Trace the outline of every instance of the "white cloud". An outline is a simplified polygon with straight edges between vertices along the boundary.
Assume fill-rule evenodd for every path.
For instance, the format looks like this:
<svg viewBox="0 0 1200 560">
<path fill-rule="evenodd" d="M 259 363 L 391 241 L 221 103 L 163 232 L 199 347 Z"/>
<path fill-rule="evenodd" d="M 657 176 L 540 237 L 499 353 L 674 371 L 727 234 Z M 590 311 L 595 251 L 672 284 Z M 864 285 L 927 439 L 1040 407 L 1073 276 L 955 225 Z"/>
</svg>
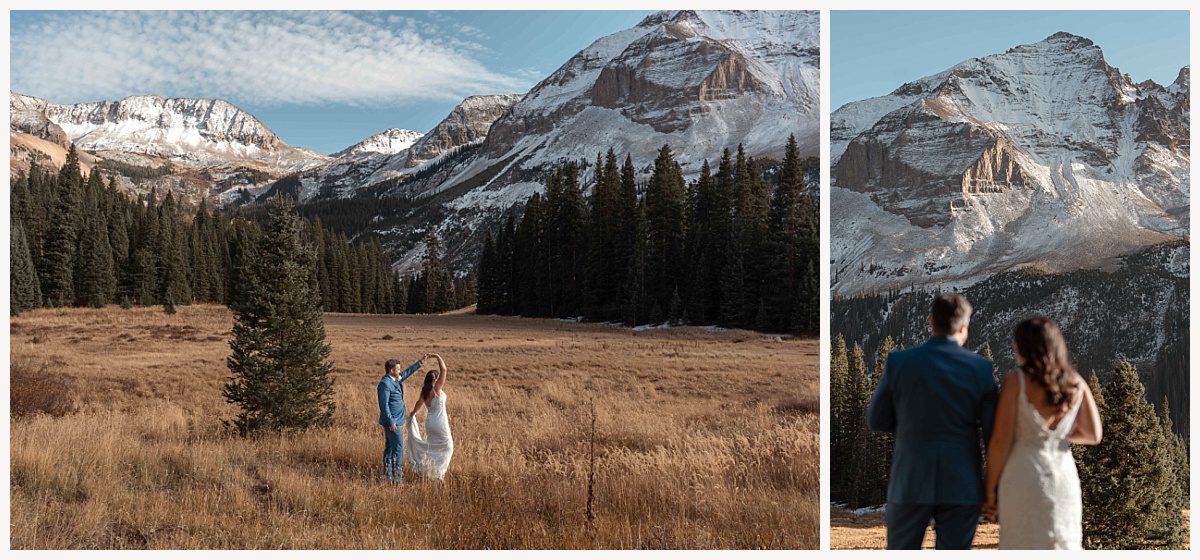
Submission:
<svg viewBox="0 0 1200 560">
<path fill-rule="evenodd" d="M 11 41 L 12 89 L 58 101 L 113 99 L 135 94 L 223 98 L 250 104 L 398 103 L 417 100 L 457 100 L 473 94 L 524 91 L 533 82 L 526 76 L 492 72 L 473 56 L 486 49 L 474 41 L 479 35 L 452 22 L 423 21 L 403 16 L 333 12 L 76 12 L 50 15 L 38 23 L 13 27 Z"/>
</svg>

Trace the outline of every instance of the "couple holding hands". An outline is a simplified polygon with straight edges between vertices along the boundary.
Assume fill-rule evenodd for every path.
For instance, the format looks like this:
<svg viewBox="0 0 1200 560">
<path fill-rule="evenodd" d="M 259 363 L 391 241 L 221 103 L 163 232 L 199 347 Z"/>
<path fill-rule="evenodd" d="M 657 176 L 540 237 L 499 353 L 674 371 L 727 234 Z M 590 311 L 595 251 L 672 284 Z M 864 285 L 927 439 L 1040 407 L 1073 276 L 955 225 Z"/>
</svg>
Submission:
<svg viewBox="0 0 1200 560">
<path fill-rule="evenodd" d="M 934 520 L 937 549 L 970 549 L 981 514 L 1000 524 L 1000 549 L 1080 549 L 1082 545 L 1082 503 L 1080 483 L 1070 444 L 1099 445 L 1102 435 L 1101 418 L 1089 386 L 1071 365 L 1063 335 L 1053 319 L 1038 316 L 1021 322 L 1013 331 L 1017 368 L 1005 376 L 997 391 L 992 362 L 964 348 L 972 309 L 968 301 L 957 293 L 936 298 L 930 313 L 931 338 L 922 345 L 890 354 L 866 414 L 870 429 L 896 434 L 886 508 L 888 549 L 919 549 L 930 519 Z M 980 434 L 987 445 L 985 473 L 981 464 Z"/>
</svg>

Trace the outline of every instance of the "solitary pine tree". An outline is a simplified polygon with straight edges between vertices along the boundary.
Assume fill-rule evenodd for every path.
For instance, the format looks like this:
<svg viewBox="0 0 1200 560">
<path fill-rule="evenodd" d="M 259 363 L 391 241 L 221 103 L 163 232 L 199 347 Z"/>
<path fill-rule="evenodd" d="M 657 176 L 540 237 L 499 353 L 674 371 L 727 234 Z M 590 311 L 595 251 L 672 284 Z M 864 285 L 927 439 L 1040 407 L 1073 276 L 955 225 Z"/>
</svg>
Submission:
<svg viewBox="0 0 1200 560">
<path fill-rule="evenodd" d="M 15 315 L 19 313 L 39 306 L 41 302 L 41 296 L 39 282 L 27 241 L 26 234 L 18 216 L 13 216 L 10 225 L 10 315 Z"/>
<path fill-rule="evenodd" d="M 311 270 L 315 263 L 315 251 L 301 240 L 303 224 L 289 203 L 277 197 L 270 208 L 270 223 L 258 245 L 255 258 L 244 265 L 246 269 L 240 275 L 243 293 L 232 304 L 235 321 L 228 366 L 233 374 L 224 389 L 225 399 L 241 408 L 239 415 L 229 424 L 243 434 L 265 430 L 296 431 L 332 425 L 335 407 L 330 346 L 326 343 L 319 292 L 309 282 Z"/>
</svg>

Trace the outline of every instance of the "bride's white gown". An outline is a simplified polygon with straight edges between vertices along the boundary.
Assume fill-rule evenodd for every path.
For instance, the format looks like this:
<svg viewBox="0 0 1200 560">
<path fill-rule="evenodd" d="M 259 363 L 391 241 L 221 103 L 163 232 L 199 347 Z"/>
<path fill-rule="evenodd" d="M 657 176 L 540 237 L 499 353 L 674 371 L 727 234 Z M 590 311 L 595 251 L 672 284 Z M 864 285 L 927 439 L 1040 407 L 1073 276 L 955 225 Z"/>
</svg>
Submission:
<svg viewBox="0 0 1200 560">
<path fill-rule="evenodd" d="M 997 497 L 998 520 L 1000 525 L 1000 549 L 1082 549 L 1082 508 L 1080 482 L 1068 439 L 1083 399 L 1079 394 L 1075 402 L 1052 431 L 1045 420 L 1029 400 L 1025 390 L 1025 374 L 1018 374 L 1020 386 L 1016 415 L 1015 440 L 1000 479 Z"/>
<path fill-rule="evenodd" d="M 405 454 L 415 472 L 421 476 L 442 480 L 450 464 L 454 448 L 446 407 L 446 393 L 440 390 L 429 405 L 425 423 L 425 437 L 422 437 L 420 428 L 414 417 L 410 417 L 407 423 L 408 440 L 405 446 Z"/>
</svg>

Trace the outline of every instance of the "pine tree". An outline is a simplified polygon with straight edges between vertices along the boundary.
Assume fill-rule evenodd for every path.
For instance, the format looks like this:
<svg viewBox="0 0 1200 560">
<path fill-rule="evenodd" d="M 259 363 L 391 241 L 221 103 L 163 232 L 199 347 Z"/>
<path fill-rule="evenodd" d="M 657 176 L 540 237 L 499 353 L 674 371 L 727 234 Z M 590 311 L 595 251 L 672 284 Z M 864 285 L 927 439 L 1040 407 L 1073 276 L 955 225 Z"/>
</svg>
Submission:
<svg viewBox="0 0 1200 560">
<path fill-rule="evenodd" d="M 829 404 L 830 422 L 830 458 L 831 472 L 830 480 L 831 492 L 835 500 L 843 499 L 844 485 L 851 468 L 849 463 L 847 422 L 858 421 L 848 415 L 850 399 L 849 390 L 849 372 L 848 351 L 843 335 L 838 334 L 831 345 L 830 364 L 830 400 Z"/>
<path fill-rule="evenodd" d="M 1084 539 L 1089 548 L 1140 549 L 1158 546 L 1177 546 L 1184 522 L 1180 506 L 1173 496 L 1178 490 L 1173 457 L 1153 408 L 1145 399 L 1145 389 L 1134 366 L 1126 362 L 1119 362 L 1108 384 L 1104 386 L 1100 409 L 1105 441 L 1081 457 L 1079 462 L 1086 464 L 1083 481 Z"/>
<path fill-rule="evenodd" d="M 736 327 L 742 327 L 747 326 L 749 317 L 745 316 L 746 308 L 746 303 L 744 279 L 746 274 L 742 252 L 734 232 L 730 231 L 726 240 L 727 257 L 721 279 L 721 308 L 720 323 L 727 326 Z"/>
<path fill-rule="evenodd" d="M 184 239 L 178 223 L 177 209 L 172 192 L 168 191 L 159 210 L 159 228 L 157 242 L 154 248 L 157 259 L 157 277 L 159 282 L 157 296 L 161 302 L 169 299 L 175 305 L 191 303 L 192 299 L 190 287 L 188 283 L 186 259 L 184 257 Z"/>
<path fill-rule="evenodd" d="M 224 390 L 226 400 L 241 407 L 239 415 L 229 424 L 243 434 L 266 430 L 297 431 L 332 425 L 335 406 L 330 348 L 326 341 L 319 293 L 309 282 L 311 270 L 315 265 L 315 250 L 302 242 L 302 223 L 289 203 L 277 197 L 270 208 L 270 223 L 257 248 L 256 257 L 242 272 L 244 294 L 233 308 L 235 320 L 228 366 L 233 374 Z"/>
<path fill-rule="evenodd" d="M 246 276 L 252 271 L 253 264 L 256 260 L 258 241 L 254 231 L 244 221 L 239 214 L 233 219 L 236 225 L 232 232 L 230 247 L 230 267 L 228 271 L 228 289 L 226 293 L 226 303 L 231 309 L 241 307 L 249 295 L 247 288 L 252 280 Z"/>
<path fill-rule="evenodd" d="M 646 213 L 648 241 L 646 262 L 647 272 L 647 291 L 652 303 L 662 311 L 669 310 L 672 296 L 680 287 L 685 270 L 684 253 L 686 234 L 686 194 L 681 171 L 669 147 L 664 145 L 660 150 L 654 164 L 654 169 L 646 193 Z"/>
<path fill-rule="evenodd" d="M 408 301 L 407 296 L 408 292 L 408 288 L 398 273 L 392 272 L 393 301 L 393 313 L 402 314 L 407 312 Z"/>
<path fill-rule="evenodd" d="M 77 153 L 73 144 L 68 153 L 67 159 L 58 177 L 53 209 L 50 214 L 49 224 L 43 249 L 42 268 L 37 271 L 42 284 L 41 289 L 44 299 L 49 306 L 58 307 L 71 305 L 74 300 L 74 261 L 77 248 L 78 232 L 77 217 L 79 193 L 82 184 Z"/>
<path fill-rule="evenodd" d="M 603 160 L 598 157 L 592 197 L 592 207 L 590 229 L 590 248 L 587 289 L 588 308 L 585 314 L 590 320 L 610 320 L 619 316 L 621 282 L 626 273 L 619 259 L 619 248 L 621 244 L 622 222 L 626 217 L 621 215 L 621 180 L 614 151 L 611 147 Z"/>
<path fill-rule="evenodd" d="M 618 287 L 615 296 L 621 319 L 628 324 L 636 323 L 636 315 L 640 307 L 642 263 L 639 256 L 643 218 L 640 208 L 634 168 L 631 158 L 628 154 L 620 170 L 619 188 L 614 210 L 618 213 L 613 250 L 614 283 Z"/>
<path fill-rule="evenodd" d="M 1161 435 L 1171 478 L 1175 483 L 1166 485 L 1162 494 L 1161 523 L 1157 524 L 1150 538 L 1155 541 L 1157 546 L 1169 548 L 1179 548 L 1186 545 L 1188 537 L 1187 530 L 1188 520 L 1182 512 L 1189 507 L 1188 498 L 1190 491 L 1187 485 L 1190 479 L 1189 464 L 1181 438 L 1174 433 L 1168 399 L 1164 396 L 1159 414 Z"/>
<path fill-rule="evenodd" d="M 113 302 L 116 292 L 116 281 L 111 246 L 108 240 L 108 229 L 100 216 L 96 216 L 88 224 L 80 243 L 79 260 L 80 264 L 78 304 L 98 308 Z"/>
<path fill-rule="evenodd" d="M 848 449 L 847 468 L 851 474 L 850 479 L 848 501 L 852 506 L 875 505 L 868 502 L 867 498 L 871 491 L 872 482 L 857 474 L 872 471 L 870 463 L 873 458 L 866 454 L 868 437 L 870 432 L 866 422 L 865 415 L 870 396 L 870 387 L 863 349 L 857 342 L 852 347 L 848 357 L 847 408 L 847 417 L 854 420 L 847 423 L 846 433 Z"/>
<path fill-rule="evenodd" d="M 865 503 L 877 504 L 886 502 L 886 497 L 894 440 L 892 433 L 868 431 L 869 441 L 865 455 L 870 458 L 867 470 L 859 471 L 859 475 L 870 482 L 870 491 L 865 493 Z M 887 358 L 896 348 L 894 341 L 891 336 L 886 336 L 881 343 L 875 364 L 874 373 L 871 377 L 866 390 L 866 403 L 874 392 L 880 381 L 885 370 Z"/>
<path fill-rule="evenodd" d="M 21 312 L 39 307 L 41 303 L 41 295 L 39 282 L 27 241 L 26 235 L 19 216 L 12 216 L 10 223 L 10 315 L 15 315 Z"/>
<path fill-rule="evenodd" d="M 432 232 L 426 237 L 426 249 L 423 262 L 422 276 L 424 280 L 424 295 L 423 312 L 430 313 L 440 313 L 451 310 L 454 305 L 453 279 L 442 258 L 440 239 Z"/>
<path fill-rule="evenodd" d="M 490 230 L 485 233 L 484 243 L 478 266 L 480 282 L 476 314 L 494 314 L 498 307 L 495 292 L 499 284 L 497 266 L 497 250 Z"/>
<path fill-rule="evenodd" d="M 1186 505 L 1190 499 L 1190 466 L 1189 453 L 1186 440 L 1181 435 L 1174 433 L 1168 398 L 1164 396 L 1161 408 L 1162 412 L 1164 436 L 1172 443 L 1172 454 L 1174 458 L 1175 475 L 1179 485 L 1181 501 Z"/>
<path fill-rule="evenodd" d="M 545 236 L 549 260 L 548 265 L 551 281 L 550 287 L 549 315 L 559 317 L 574 317 L 582 310 L 585 278 L 587 271 L 588 241 L 586 237 L 587 224 L 586 211 L 577 178 L 577 169 L 574 163 L 568 163 L 556 172 L 554 180 L 547 182 L 547 201 L 548 219 Z"/>
</svg>

